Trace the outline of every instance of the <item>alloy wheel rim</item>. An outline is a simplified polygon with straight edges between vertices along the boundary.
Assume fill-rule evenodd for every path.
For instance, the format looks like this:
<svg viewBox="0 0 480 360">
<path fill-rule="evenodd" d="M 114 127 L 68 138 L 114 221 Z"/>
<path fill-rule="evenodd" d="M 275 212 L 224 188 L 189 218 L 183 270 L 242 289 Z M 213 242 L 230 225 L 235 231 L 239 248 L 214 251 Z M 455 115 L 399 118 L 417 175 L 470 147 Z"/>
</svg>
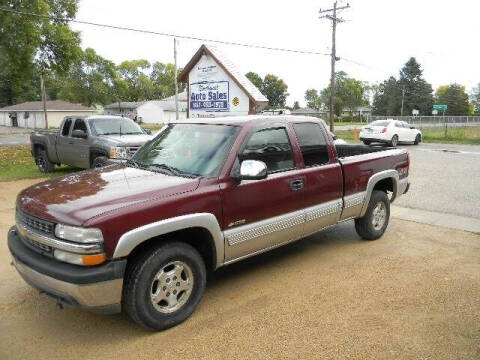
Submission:
<svg viewBox="0 0 480 360">
<path fill-rule="evenodd" d="M 173 261 L 163 266 L 154 277 L 150 289 L 150 296 L 153 307 L 158 311 L 162 313 L 171 313 L 177 311 L 187 302 L 191 295 L 193 289 L 194 281 L 193 273 L 189 265 L 181 261 Z"/>
<path fill-rule="evenodd" d="M 373 210 L 372 215 L 372 224 L 374 229 L 378 231 L 379 230 L 383 227 L 386 221 L 387 212 L 386 211 L 386 207 L 383 201 L 379 201 L 376 205 Z"/>
<path fill-rule="evenodd" d="M 43 157 L 39 157 L 38 161 L 38 165 L 41 171 L 44 171 L 45 169 L 45 159 Z"/>
<path fill-rule="evenodd" d="M 396 136 L 394 136 L 392 140 L 392 145 L 395 146 L 396 146 L 398 141 Z"/>
</svg>

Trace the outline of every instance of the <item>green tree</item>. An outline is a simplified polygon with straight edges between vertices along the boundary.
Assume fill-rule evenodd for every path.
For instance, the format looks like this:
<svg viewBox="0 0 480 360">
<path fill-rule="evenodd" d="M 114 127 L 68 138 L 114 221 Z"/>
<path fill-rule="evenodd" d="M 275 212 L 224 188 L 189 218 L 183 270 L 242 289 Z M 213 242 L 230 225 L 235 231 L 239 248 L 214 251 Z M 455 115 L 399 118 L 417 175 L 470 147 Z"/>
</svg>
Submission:
<svg viewBox="0 0 480 360">
<path fill-rule="evenodd" d="M 95 104 L 107 105 L 117 99 L 114 86 L 116 75 L 115 65 L 111 62 L 98 55 L 93 49 L 87 48 L 72 66 L 69 72 L 65 78 L 62 86 L 58 94 L 59 98 L 76 103 L 81 103 L 87 106 L 91 106 Z"/>
<path fill-rule="evenodd" d="M 269 103 L 269 107 L 274 108 L 280 108 L 285 107 L 286 99 L 288 95 L 288 87 L 283 80 L 272 74 L 267 74 L 264 78 L 262 87 L 261 91 L 267 98 Z"/>
<path fill-rule="evenodd" d="M 263 85 L 263 80 L 257 73 L 253 72 L 248 72 L 245 76 L 256 86 L 258 90 L 262 91 Z"/>
<path fill-rule="evenodd" d="M 440 86 L 437 90 L 435 94 L 435 104 L 444 104 L 448 106 L 445 115 L 461 116 L 465 116 L 470 114 L 470 107 L 469 98 L 464 86 L 455 83 L 448 85 L 444 86 Z"/>
<path fill-rule="evenodd" d="M 293 110 L 297 110 L 300 109 L 300 105 L 298 101 L 295 101 L 292 108 Z"/>
<path fill-rule="evenodd" d="M 175 76 L 179 74 L 181 71 L 181 69 L 177 69 L 177 74 L 175 75 L 174 64 L 164 64 L 160 62 L 155 62 L 152 66 L 152 70 L 150 75 L 150 79 L 153 85 L 153 99 L 162 99 L 171 96 L 175 94 L 175 88 L 174 84 Z M 181 83 L 178 83 L 178 88 L 179 93 L 185 89 L 185 85 Z"/>
<path fill-rule="evenodd" d="M 359 80 L 349 77 L 345 72 L 341 71 L 336 73 L 335 101 L 334 108 L 334 113 L 338 116 L 346 109 L 353 110 L 357 107 L 369 104 L 368 103 L 368 88 L 367 84 Z M 320 100 L 326 109 L 330 107 L 330 87 L 325 87 L 320 94 Z"/>
<path fill-rule="evenodd" d="M 400 71 L 400 78 L 398 82 L 399 87 L 403 90 L 404 88 L 404 99 L 403 114 L 408 115 L 412 114 L 412 109 L 418 109 L 421 115 L 426 115 L 431 113 L 433 102 L 433 87 L 422 78 L 423 72 L 420 65 L 413 56 L 411 57 Z"/>
<path fill-rule="evenodd" d="M 80 40 L 79 33 L 71 30 L 67 22 L 58 19 L 63 17 L 74 18 L 77 11 L 78 0 L 3 0 L 2 7 L 17 11 L 37 13 L 43 17 L 25 16 L 18 14 L 4 11 L 0 12 L 0 64 L 1 62 L 0 76 L 2 80 L 0 93 L 2 97 L 0 103 L 5 104 L 10 104 L 20 101 L 28 100 L 25 95 L 25 90 L 32 85 L 31 78 L 39 73 L 48 77 L 50 72 L 55 72 L 59 75 L 65 74 L 80 52 L 79 44 Z M 37 98 L 29 88 L 28 95 Z"/>
<path fill-rule="evenodd" d="M 147 73 L 150 67 L 150 63 L 147 60 L 141 59 L 139 60 L 125 61 L 120 64 L 117 68 L 119 79 L 116 79 L 115 85 L 118 90 L 120 99 L 124 101 L 142 101 L 152 99 L 154 91 L 153 83 Z"/>
<path fill-rule="evenodd" d="M 308 108 L 314 109 L 318 110 L 320 108 L 321 104 L 321 100 L 319 96 L 318 91 L 315 89 L 307 89 L 305 93 L 305 97 L 304 98 L 306 102 Z"/>
<path fill-rule="evenodd" d="M 372 109 L 372 113 L 376 115 L 394 116 L 400 114 L 402 92 L 397 80 L 393 76 L 386 80 L 377 87 L 373 97 Z"/>
<path fill-rule="evenodd" d="M 471 100 L 472 103 L 474 108 L 474 114 L 476 115 L 480 115 L 480 82 L 477 86 L 472 89 Z"/>
</svg>

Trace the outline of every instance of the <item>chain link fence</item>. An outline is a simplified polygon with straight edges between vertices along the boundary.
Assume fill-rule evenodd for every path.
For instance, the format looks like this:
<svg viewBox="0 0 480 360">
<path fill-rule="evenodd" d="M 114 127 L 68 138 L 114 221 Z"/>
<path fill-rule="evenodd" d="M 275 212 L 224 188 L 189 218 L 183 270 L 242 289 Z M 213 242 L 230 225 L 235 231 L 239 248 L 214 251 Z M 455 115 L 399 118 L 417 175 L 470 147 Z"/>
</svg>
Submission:
<svg viewBox="0 0 480 360">
<path fill-rule="evenodd" d="M 381 120 L 390 119 L 404 121 L 415 126 L 419 128 L 428 127 L 465 127 L 480 126 L 480 116 L 373 116 L 371 115 L 367 117 L 367 122 L 371 122 L 377 120 Z"/>
</svg>

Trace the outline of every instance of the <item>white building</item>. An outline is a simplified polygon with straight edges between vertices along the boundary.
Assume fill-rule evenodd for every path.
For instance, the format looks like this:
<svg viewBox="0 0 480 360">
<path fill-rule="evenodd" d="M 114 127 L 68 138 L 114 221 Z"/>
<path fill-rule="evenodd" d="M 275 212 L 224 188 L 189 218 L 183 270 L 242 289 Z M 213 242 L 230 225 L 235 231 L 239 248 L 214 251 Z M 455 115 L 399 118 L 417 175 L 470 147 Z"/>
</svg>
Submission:
<svg viewBox="0 0 480 360">
<path fill-rule="evenodd" d="M 0 109 L 0 126 L 7 126 L 29 128 L 45 128 L 45 123 L 43 107 L 43 102 L 39 101 L 34 101 L 8 106 Z M 69 116 L 93 115 L 97 113 L 97 110 L 78 104 L 74 104 L 60 100 L 46 101 L 47 117 L 49 127 L 59 127 L 64 117 Z"/>
<path fill-rule="evenodd" d="M 105 106 L 105 114 L 125 116 L 143 123 L 152 124 L 166 124 L 176 120 L 175 101 L 175 95 L 161 100 L 152 100 L 140 102 L 117 102 Z M 185 119 L 187 112 L 187 92 L 183 92 L 178 95 L 179 113 L 179 119 Z"/>
<path fill-rule="evenodd" d="M 268 104 L 268 100 L 232 62 L 215 47 L 202 45 L 185 67 L 179 77 L 180 81 L 187 84 L 188 102 L 188 117 L 214 117 L 255 114 L 259 112 Z"/>
</svg>

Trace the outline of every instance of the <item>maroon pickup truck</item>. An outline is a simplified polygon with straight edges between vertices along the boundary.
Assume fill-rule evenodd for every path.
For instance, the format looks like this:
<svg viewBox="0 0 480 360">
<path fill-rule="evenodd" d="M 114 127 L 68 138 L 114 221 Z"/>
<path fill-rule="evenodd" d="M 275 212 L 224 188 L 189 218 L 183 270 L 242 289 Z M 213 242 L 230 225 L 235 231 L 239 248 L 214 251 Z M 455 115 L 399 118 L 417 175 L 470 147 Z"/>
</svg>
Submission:
<svg viewBox="0 0 480 360">
<path fill-rule="evenodd" d="M 124 311 L 143 326 L 157 331 L 176 325 L 192 314 L 205 289 L 207 272 L 299 239 L 341 222 L 354 219 L 356 231 L 361 238 L 371 240 L 381 237 L 389 222 L 390 202 L 408 190 L 409 155 L 406 150 L 358 145 L 335 145 L 323 121 L 314 118 L 290 116 L 280 117 L 249 116 L 236 118 L 192 119 L 169 125 L 152 140 L 148 142 L 126 163 L 76 173 L 34 185 L 19 194 L 16 206 L 16 224 L 8 233 L 8 243 L 14 265 L 25 281 L 54 298 L 57 302 L 105 313 Z"/>
</svg>

